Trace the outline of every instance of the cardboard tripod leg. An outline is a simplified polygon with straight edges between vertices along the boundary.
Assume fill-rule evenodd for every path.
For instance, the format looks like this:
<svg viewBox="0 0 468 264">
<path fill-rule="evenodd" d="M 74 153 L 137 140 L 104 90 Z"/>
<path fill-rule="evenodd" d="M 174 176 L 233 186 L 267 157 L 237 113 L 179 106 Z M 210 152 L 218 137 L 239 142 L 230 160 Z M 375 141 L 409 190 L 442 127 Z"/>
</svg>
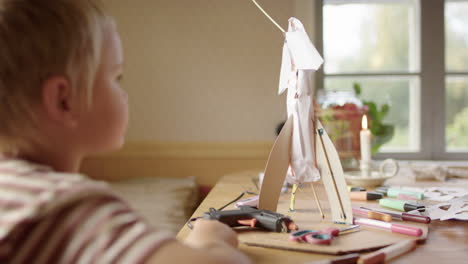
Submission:
<svg viewBox="0 0 468 264">
<path fill-rule="evenodd" d="M 317 162 L 330 206 L 332 215 L 332 221 L 341 223 L 352 224 L 353 220 L 352 210 L 350 198 L 348 193 L 343 171 L 338 154 L 331 140 L 320 122 L 317 120 L 315 141 Z M 266 166 L 265 173 L 260 191 L 259 208 L 276 212 L 281 189 L 290 163 L 293 120 L 292 115 L 284 125 L 272 149 Z"/>
<path fill-rule="evenodd" d="M 276 140 L 270 153 L 266 166 L 260 192 L 258 209 L 270 210 L 276 212 L 281 189 L 286 176 L 287 171 L 290 164 L 292 130 L 293 124 L 293 117 L 291 115 L 286 122 Z"/>
<path fill-rule="evenodd" d="M 326 132 L 323 128 L 322 124 L 317 120 L 316 130 L 317 132 L 315 138 L 316 145 L 317 165 L 319 169 L 329 202 L 332 214 L 332 222 L 340 222 L 352 225 L 353 219 L 351 203 L 345 180 L 344 175 L 339 156 L 331 140 Z"/>
</svg>

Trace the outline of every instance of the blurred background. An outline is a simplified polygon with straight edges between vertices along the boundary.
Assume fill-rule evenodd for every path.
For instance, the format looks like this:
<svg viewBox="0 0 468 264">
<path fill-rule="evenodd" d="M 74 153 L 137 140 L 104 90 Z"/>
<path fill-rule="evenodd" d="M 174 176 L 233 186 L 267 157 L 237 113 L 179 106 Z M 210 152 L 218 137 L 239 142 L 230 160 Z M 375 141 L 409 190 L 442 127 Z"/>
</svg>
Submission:
<svg viewBox="0 0 468 264">
<path fill-rule="evenodd" d="M 211 184 L 224 173 L 245 169 L 262 169 L 276 135 L 275 127 L 286 118 L 285 95 L 277 95 L 283 40 L 281 32 L 269 22 L 249 0 L 106 0 L 108 8 L 116 20 L 123 42 L 126 61 L 123 87 L 129 93 L 131 118 L 126 145 L 122 151 L 90 159 L 85 163 L 84 171 L 108 176 L 103 178 L 122 178 L 137 170 L 142 174 L 163 174 L 171 176 L 196 175 L 204 183 Z M 359 107 L 377 106 L 369 126 L 381 125 L 391 129 L 383 143 L 375 152 L 374 158 L 425 159 L 468 159 L 468 15 L 468 0 L 259 0 L 259 2 L 279 24 L 286 28 L 288 17 L 296 16 L 303 22 L 311 38 L 326 61 L 324 66 L 315 76 L 316 82 L 315 89 L 325 96 L 332 91 L 347 91 L 362 103 Z"/>
</svg>

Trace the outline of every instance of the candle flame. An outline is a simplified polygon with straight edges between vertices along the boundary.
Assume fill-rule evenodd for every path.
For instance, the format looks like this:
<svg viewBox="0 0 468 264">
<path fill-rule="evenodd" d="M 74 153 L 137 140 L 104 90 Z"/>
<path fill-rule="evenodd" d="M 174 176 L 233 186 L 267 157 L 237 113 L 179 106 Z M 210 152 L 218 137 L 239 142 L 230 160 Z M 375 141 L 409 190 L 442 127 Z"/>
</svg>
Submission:
<svg viewBox="0 0 468 264">
<path fill-rule="evenodd" d="M 362 122 L 362 128 L 363 130 L 367 130 L 368 129 L 368 125 L 367 116 L 365 115 L 363 115 Z"/>
</svg>

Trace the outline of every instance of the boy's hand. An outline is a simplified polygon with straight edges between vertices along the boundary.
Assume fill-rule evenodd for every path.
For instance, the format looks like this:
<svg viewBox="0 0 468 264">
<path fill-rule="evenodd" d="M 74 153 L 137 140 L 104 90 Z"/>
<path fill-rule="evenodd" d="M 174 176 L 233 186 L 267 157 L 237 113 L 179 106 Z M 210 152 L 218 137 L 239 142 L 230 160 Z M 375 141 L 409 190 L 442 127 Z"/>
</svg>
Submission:
<svg viewBox="0 0 468 264">
<path fill-rule="evenodd" d="M 178 264 L 194 263 L 213 264 L 252 264 L 251 260 L 243 253 L 236 248 L 238 244 L 237 235 L 230 227 L 218 221 L 212 220 L 199 219 L 195 221 L 193 229 L 184 242 L 184 243 L 173 242 L 168 244 L 154 253 L 146 263 L 147 264 L 165 263 Z"/>
<path fill-rule="evenodd" d="M 218 221 L 212 220 L 198 219 L 200 220 L 195 221 L 193 229 L 185 241 L 186 244 L 198 248 L 208 246 L 219 243 L 219 242 L 223 242 L 233 247 L 237 247 L 238 243 L 237 234 L 228 226 Z"/>
</svg>

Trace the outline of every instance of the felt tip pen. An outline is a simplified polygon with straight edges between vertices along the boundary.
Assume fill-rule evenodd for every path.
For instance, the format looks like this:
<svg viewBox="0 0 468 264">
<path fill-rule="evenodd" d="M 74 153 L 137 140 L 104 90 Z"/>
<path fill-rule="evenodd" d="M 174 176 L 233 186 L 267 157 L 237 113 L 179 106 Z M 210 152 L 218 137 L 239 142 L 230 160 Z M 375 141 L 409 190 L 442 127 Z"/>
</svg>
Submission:
<svg viewBox="0 0 468 264">
<path fill-rule="evenodd" d="M 366 189 L 362 187 L 356 186 L 347 186 L 349 192 L 359 192 L 366 191 Z"/>
<path fill-rule="evenodd" d="M 379 205 L 385 207 L 401 211 L 405 211 L 406 212 L 414 210 L 424 209 L 426 207 L 422 205 L 411 204 L 406 201 L 391 199 L 380 199 L 379 201 Z"/>
<path fill-rule="evenodd" d="M 384 221 L 387 222 L 391 222 L 392 220 L 392 216 L 388 214 L 378 212 L 366 209 L 360 208 L 354 208 L 353 206 L 352 213 L 358 215 L 363 216 L 367 218 Z"/>
<path fill-rule="evenodd" d="M 428 224 L 431 222 L 431 218 L 427 216 L 411 214 L 399 212 L 392 211 L 379 208 L 372 208 L 360 207 L 359 209 L 369 210 L 372 211 L 381 213 L 386 214 L 391 216 L 393 220 L 406 221 L 416 222 L 421 223 Z"/>
<path fill-rule="evenodd" d="M 385 263 L 394 258 L 404 254 L 412 250 L 416 247 L 416 240 L 405 240 L 392 245 L 391 245 L 379 250 L 361 257 L 358 260 L 357 264 L 370 264 Z"/>
<path fill-rule="evenodd" d="M 417 192 L 400 189 L 396 188 L 382 187 L 378 187 L 374 190 L 377 192 L 383 193 L 385 195 L 389 197 L 395 198 L 398 197 L 399 194 L 401 194 L 413 197 L 416 199 L 421 200 L 424 198 L 424 194 L 420 192 Z"/>
<path fill-rule="evenodd" d="M 422 229 L 420 228 L 409 226 L 397 224 L 394 224 L 386 222 L 371 219 L 361 218 L 355 218 L 354 220 L 354 224 L 358 224 L 361 225 L 374 227 L 388 230 L 394 233 L 398 233 L 418 237 L 422 235 L 423 233 Z"/>
<path fill-rule="evenodd" d="M 350 192 L 349 195 L 351 200 L 359 201 L 374 200 L 382 199 L 383 198 L 383 194 L 376 192 Z"/>
</svg>

